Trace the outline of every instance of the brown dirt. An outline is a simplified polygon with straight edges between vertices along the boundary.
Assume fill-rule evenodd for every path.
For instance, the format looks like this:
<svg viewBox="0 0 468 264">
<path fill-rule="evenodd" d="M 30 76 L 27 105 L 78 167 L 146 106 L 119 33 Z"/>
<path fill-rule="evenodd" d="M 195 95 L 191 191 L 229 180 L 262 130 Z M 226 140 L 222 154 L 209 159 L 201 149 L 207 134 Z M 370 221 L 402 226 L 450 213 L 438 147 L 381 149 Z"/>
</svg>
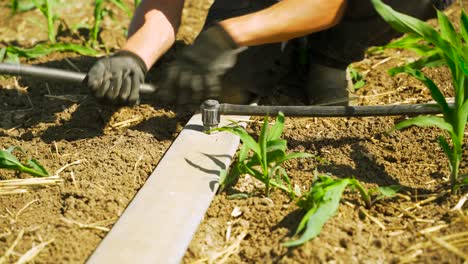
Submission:
<svg viewBox="0 0 468 264">
<path fill-rule="evenodd" d="M 388 136 L 384 133 L 393 127 L 403 117 L 371 117 L 361 118 L 287 118 L 284 136 L 291 151 L 300 151 L 314 154 L 322 159 L 293 161 L 287 164 L 288 173 L 292 179 L 303 191 L 308 190 L 315 171 L 327 173 L 339 178 L 354 177 L 364 183 L 369 188 L 388 185 L 402 185 L 402 196 L 381 201 L 370 209 L 365 209 L 357 194 L 347 191 L 337 214 L 326 224 L 318 237 L 297 248 L 287 249 L 280 243 L 290 240 L 303 214 L 293 202 L 283 193 L 276 191 L 268 198 L 262 196 L 262 189 L 251 187 L 255 180 L 249 177 L 243 178 L 232 188 L 215 197 L 184 258 L 184 263 L 406 263 L 463 263 L 462 259 L 433 241 L 431 237 L 438 237 L 465 232 L 468 220 L 466 204 L 462 212 L 450 211 L 462 196 L 442 194 L 448 187 L 447 181 L 449 174 L 448 161 L 437 143 L 437 136 L 441 133 L 439 129 L 415 127 L 394 133 Z M 428 90 L 421 83 L 406 75 L 399 75 L 393 79 L 387 74 L 387 70 L 415 58 L 413 53 L 390 50 L 380 54 L 369 54 L 364 60 L 353 65 L 361 72 L 368 71 L 366 78 L 367 85 L 354 94 L 357 98 L 356 104 L 365 105 L 427 102 L 431 100 Z M 443 89 L 446 96 L 451 96 L 450 75 L 446 68 L 424 70 Z M 439 197 L 409 212 L 404 210 L 429 197 Z M 229 199 L 230 195 L 237 192 L 253 193 L 251 197 L 244 199 Z M 259 121 L 250 126 L 250 131 L 258 136 L 261 125 Z M 440 230 L 425 234 L 419 233 L 424 229 L 440 225 Z M 460 13 L 457 7 L 447 11 L 454 18 Z M 463 173 L 468 173 L 468 163 L 465 158 L 461 169 Z M 243 213 L 239 216 L 231 216 L 235 207 Z M 468 247 L 466 243 L 460 250 L 466 254 Z M 384 230 L 375 221 L 385 226 Z"/>
<path fill-rule="evenodd" d="M 385 224 L 386 230 L 382 230 L 362 212 L 362 206 L 355 193 L 347 193 L 338 214 L 326 224 L 319 238 L 289 251 L 279 243 L 290 238 L 301 216 L 294 204 L 282 193 L 275 191 L 269 199 L 258 194 L 243 200 L 229 200 L 228 196 L 234 189 L 216 196 L 184 259 L 185 264 L 211 257 L 238 242 L 240 249 L 228 248 L 227 263 L 319 263 L 323 262 L 348 263 L 383 263 L 410 260 L 433 263 L 460 263 L 460 258 L 433 243 L 426 245 L 430 238 L 419 233 L 424 228 L 444 224 L 448 226 L 430 234 L 436 237 L 466 231 L 466 213 L 450 212 L 460 197 L 445 195 L 411 212 L 418 220 L 407 215 L 399 216 L 401 210 L 447 188 L 448 165 L 446 159 L 436 142 L 439 130 L 413 128 L 387 136 L 382 134 L 402 118 L 322 119 L 288 119 L 285 136 L 292 151 L 304 151 L 318 155 L 327 162 L 312 160 L 291 161 L 286 167 L 293 180 L 305 190 L 310 185 L 314 169 L 340 177 L 356 177 L 368 186 L 401 184 L 410 202 L 400 197 L 381 202 L 366 212 Z M 84 89 L 73 85 L 27 79 L 0 78 L 0 148 L 18 145 L 25 150 L 26 156 L 36 158 L 51 172 L 76 161 L 82 162 L 68 167 L 58 175 L 65 181 L 59 185 L 23 194 L 0 196 L 0 257 L 12 245 L 20 232 L 25 231 L 7 262 L 13 262 L 28 250 L 42 242 L 53 240 L 34 259 L 34 263 L 83 263 L 106 233 L 144 182 L 187 119 L 185 114 L 176 115 L 170 108 L 159 105 L 152 97 L 144 97 L 141 106 L 134 108 L 120 108 L 101 105 L 88 95 Z M 370 56 L 355 66 L 365 71 L 390 56 L 392 59 L 375 67 L 367 75 L 368 85 L 357 92 L 360 104 L 370 104 L 429 101 L 428 93 L 421 84 L 403 75 L 391 79 L 385 72 L 389 67 L 410 58 L 411 54 L 392 52 Z M 47 38 L 40 15 L 36 10 L 21 14 L 0 17 L 0 45 L 16 44 L 27 47 Z M 68 69 L 72 70 L 71 62 L 84 73 L 96 59 L 67 54 L 53 54 L 44 58 L 24 62 Z M 121 11 L 115 10 L 119 23 L 107 17 L 101 37 L 109 50 L 117 49 L 124 39 L 122 33 L 129 20 Z M 62 6 L 67 25 L 76 25 L 92 12 L 92 1 L 76 1 Z M 447 70 L 441 69 L 427 72 L 449 91 Z M 77 32 L 63 31 L 62 38 L 79 43 L 87 35 L 85 30 Z M 0 180 L 30 177 L 2 170 Z M 243 179 L 235 188 L 240 190 L 252 189 L 252 179 Z M 0 1 L 0 14 L 9 14 L 8 0 Z M 237 218 L 231 217 L 231 212 L 237 205 L 243 214 Z M 227 243 L 225 237 L 229 224 L 231 228 L 231 238 Z M 253 124 L 250 129 L 257 133 L 260 124 Z M 468 173 L 468 165 L 464 160 L 462 171 Z M 26 86 L 26 92 L 17 91 Z M 80 226 L 73 221 L 89 226 Z"/>
<path fill-rule="evenodd" d="M 83 263 L 92 252 L 154 169 L 157 163 L 187 120 L 184 114 L 177 115 L 168 107 L 162 108 L 149 97 L 144 97 L 140 106 L 135 108 L 107 106 L 100 104 L 78 85 L 41 81 L 23 78 L 0 77 L 0 149 L 18 145 L 25 150 L 25 157 L 33 157 L 42 163 L 51 174 L 70 163 L 80 162 L 67 168 L 58 175 L 63 179 L 63 183 L 53 187 L 40 189 L 29 193 L 0 196 L 0 256 L 4 255 L 22 229 L 25 233 L 14 249 L 14 253 L 6 259 L 6 263 L 13 263 L 28 250 L 42 242 L 53 240 L 34 259 L 34 263 Z M 47 36 L 41 16 L 37 10 L 10 16 L 9 1 L 0 1 L 0 13 L 5 14 L 0 17 L 0 45 L 4 46 L 12 44 L 27 47 L 46 40 Z M 62 53 L 22 62 L 72 70 L 76 67 L 85 73 L 96 59 L 68 53 Z M 103 24 L 104 29 L 101 35 L 107 49 L 117 49 L 124 39 L 123 29 L 130 20 L 116 8 L 115 15 L 121 18 L 119 24 L 107 17 Z M 70 26 L 91 16 L 93 1 L 72 1 L 61 6 L 59 10 Z M 59 38 L 79 43 L 87 36 L 86 31 L 76 33 L 65 31 Z M 1 170 L 0 180 L 20 178 L 29 178 L 29 176 Z M 88 225 L 80 227 L 78 223 Z"/>
</svg>

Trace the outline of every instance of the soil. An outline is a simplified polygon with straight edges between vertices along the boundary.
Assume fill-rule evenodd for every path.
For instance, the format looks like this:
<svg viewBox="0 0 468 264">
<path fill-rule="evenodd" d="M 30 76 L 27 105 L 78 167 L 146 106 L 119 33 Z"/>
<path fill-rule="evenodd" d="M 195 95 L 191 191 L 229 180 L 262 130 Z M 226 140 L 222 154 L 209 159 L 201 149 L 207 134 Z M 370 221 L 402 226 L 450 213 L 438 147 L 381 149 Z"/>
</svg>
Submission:
<svg viewBox="0 0 468 264">
<path fill-rule="evenodd" d="M 336 216 L 325 225 L 320 236 L 300 247 L 288 250 L 280 244 L 290 239 L 302 215 L 295 204 L 283 193 L 276 191 L 268 198 L 262 195 L 261 189 L 252 178 L 242 178 L 236 186 L 216 196 L 182 262 L 243 263 L 389 263 L 412 262 L 435 263 L 462 263 L 462 259 L 433 241 L 446 235 L 461 234 L 456 240 L 465 239 L 465 246 L 458 249 L 466 252 L 466 211 L 450 211 L 460 199 L 461 195 L 448 195 L 448 161 L 436 142 L 440 130 L 429 128 L 411 128 L 388 135 L 383 134 L 403 117 L 377 117 L 373 118 L 287 118 L 284 137 L 291 151 L 303 151 L 317 155 L 320 159 L 297 160 L 287 163 L 288 174 L 305 193 L 313 179 L 314 171 L 331 174 L 335 177 L 355 177 L 369 187 L 398 184 L 404 187 L 400 196 L 379 202 L 367 210 L 354 192 L 347 192 Z M 150 96 L 143 97 L 141 105 L 133 108 L 101 105 L 79 85 L 40 81 L 26 78 L 0 77 L 0 149 L 19 145 L 24 151 L 23 157 L 34 157 L 52 173 L 66 166 L 58 175 L 64 182 L 48 188 L 39 188 L 26 193 L 0 196 L 0 255 L 4 255 L 12 245 L 17 244 L 6 262 L 15 262 L 27 251 L 43 242 L 49 242 L 34 259 L 34 263 L 83 263 L 102 239 L 153 170 L 164 153 L 188 119 L 187 113 L 178 113 Z M 414 58 L 413 54 L 400 51 L 386 51 L 380 54 L 372 54 L 354 65 L 359 71 L 367 71 L 366 86 L 356 92 L 356 103 L 364 105 L 425 102 L 430 101 L 429 93 L 420 83 L 403 74 L 391 79 L 385 70 Z M 47 39 L 43 18 L 37 10 L 0 18 L 0 46 L 13 44 L 26 47 Z M 23 62 L 86 72 L 96 59 L 69 53 L 61 53 Z M 107 51 L 117 49 L 124 41 L 123 33 L 129 20 L 125 13 L 109 5 L 114 12 L 115 19 L 106 17 L 101 37 Z M 72 28 L 92 13 L 92 1 L 75 1 L 59 6 L 65 24 Z M 450 77 L 446 68 L 425 70 L 450 95 Z M 81 43 L 87 34 L 86 29 L 71 31 L 65 26 L 58 38 L 71 42 Z M 26 178 L 30 176 L 1 170 L 0 180 Z M 10 14 L 9 1 L 0 1 L 0 14 Z M 244 199 L 231 199 L 230 195 L 238 192 L 252 193 L 251 197 Z M 249 128 L 252 133 L 258 134 L 260 123 L 255 121 Z M 433 226 L 441 228 L 425 234 L 420 231 Z M 242 215 L 233 218 L 231 213 L 238 206 Z M 462 173 L 468 173 L 468 165 L 466 159 L 462 163 Z M 454 18 L 460 11 L 454 7 L 448 11 Z M 281 97 L 280 101 L 295 102 L 293 98 Z M 186 41 L 199 26 L 189 31 Z M 226 239 L 226 230 L 230 230 L 230 238 Z M 197 7 L 203 12 L 207 6 Z M 279 98 L 266 98 L 271 102 Z"/>
<path fill-rule="evenodd" d="M 291 239 L 304 213 L 282 192 L 276 191 L 269 197 L 264 197 L 262 186 L 251 177 L 242 177 L 234 186 L 215 197 L 184 258 L 184 263 L 462 263 L 466 261 L 435 242 L 438 238 L 450 235 L 458 235 L 466 239 L 467 222 L 466 205 L 459 211 L 450 211 L 460 200 L 460 195 L 447 195 L 449 171 L 447 159 L 437 143 L 437 138 L 441 133 L 439 129 L 414 127 L 388 135 L 384 134 L 405 117 L 369 117 L 365 118 L 286 118 L 286 126 L 283 138 L 287 139 L 289 150 L 312 153 L 321 159 L 298 160 L 289 162 L 286 167 L 293 183 L 300 187 L 303 193 L 308 190 L 315 174 L 328 174 L 338 178 L 353 177 L 364 183 L 367 188 L 392 185 L 402 185 L 401 196 L 377 202 L 371 209 L 366 209 L 356 192 L 347 191 L 336 215 L 326 223 L 318 237 L 297 248 L 286 248 L 280 244 Z M 403 73 L 393 78 L 386 73 L 388 69 L 415 59 L 414 53 L 397 50 L 388 50 L 380 54 L 367 54 L 365 60 L 352 64 L 358 71 L 366 73 L 366 85 L 352 94 L 356 99 L 353 104 L 366 105 L 412 103 L 424 103 L 432 100 L 428 91 L 421 83 Z M 452 97 L 449 71 L 445 68 L 423 70 L 442 88 L 446 97 Z M 248 126 L 253 135 L 258 135 L 261 128 L 261 119 Z M 457 6 L 446 11 L 455 22 L 460 11 Z M 232 195 L 239 193 L 249 194 L 248 198 L 234 199 Z M 468 172 L 466 155 L 461 170 L 463 174 Z M 458 249 L 466 254 L 468 247 L 466 243 Z M 279 101 L 276 97 L 269 101 Z"/>
</svg>

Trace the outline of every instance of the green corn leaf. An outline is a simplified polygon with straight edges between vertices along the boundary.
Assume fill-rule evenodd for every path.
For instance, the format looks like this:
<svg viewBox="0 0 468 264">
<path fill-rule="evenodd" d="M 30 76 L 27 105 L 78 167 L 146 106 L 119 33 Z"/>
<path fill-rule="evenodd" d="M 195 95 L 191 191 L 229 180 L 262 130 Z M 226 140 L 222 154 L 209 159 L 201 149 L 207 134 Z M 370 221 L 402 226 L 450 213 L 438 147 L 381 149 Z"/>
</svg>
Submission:
<svg viewBox="0 0 468 264">
<path fill-rule="evenodd" d="M 408 34 L 403 37 L 394 41 L 393 41 L 388 44 L 381 47 L 377 47 L 376 49 L 381 50 L 393 48 L 394 49 L 407 49 L 412 51 L 421 56 L 427 56 L 435 52 L 437 52 L 434 48 L 433 46 L 427 44 L 421 37 L 414 34 Z"/>
<path fill-rule="evenodd" d="M 395 76 L 397 74 L 402 73 L 406 73 L 407 69 L 408 68 L 417 70 L 421 69 L 425 67 L 437 67 L 445 65 L 446 63 L 443 57 L 438 53 L 437 53 L 427 57 L 425 57 L 403 66 L 393 68 L 388 71 L 388 72 L 391 76 Z"/>
<path fill-rule="evenodd" d="M 371 0 L 377 12 L 381 15 L 384 20 L 388 23 L 395 29 L 400 32 L 405 33 L 411 33 L 424 38 L 427 41 L 435 45 L 441 49 L 445 51 L 450 49 L 450 44 L 440 36 L 438 32 L 430 26 L 424 22 L 418 19 L 396 11 L 389 6 L 385 4 L 380 0 Z M 449 53 L 448 55 L 453 61 L 453 55 Z"/>
<path fill-rule="evenodd" d="M 38 161 L 34 159 L 30 159 L 29 161 L 28 159 L 28 163 L 32 169 L 38 172 L 43 176 L 49 176 L 49 174 L 45 168 L 40 164 L 39 163 Z"/>
<path fill-rule="evenodd" d="M 20 62 L 19 56 L 15 54 L 11 54 L 7 52 L 7 55 L 5 60 L 3 61 L 6 63 L 19 64 Z"/>
<path fill-rule="evenodd" d="M 240 126 L 236 125 L 237 126 L 228 126 L 215 129 L 213 130 L 216 131 L 225 131 L 233 134 L 239 136 L 244 145 L 248 148 L 252 150 L 258 155 L 262 154 L 261 153 L 259 144 Z"/>
<path fill-rule="evenodd" d="M 349 179 L 344 179 L 342 180 L 335 180 L 333 184 L 329 185 L 324 188 L 325 193 L 320 201 L 316 201 L 317 207 L 312 214 L 307 213 L 306 215 L 308 218 L 306 225 L 303 227 L 304 231 L 300 238 L 296 240 L 287 242 L 282 245 L 289 247 L 298 246 L 316 237 L 320 232 L 323 226 L 336 212 L 338 208 L 340 201 L 342 195 L 345 189 L 350 183 Z"/>
<path fill-rule="evenodd" d="M 409 74 L 425 84 L 428 89 L 430 90 L 432 98 L 434 99 L 441 108 L 442 112 L 443 110 L 444 115 L 449 116 L 452 112 L 445 99 L 445 98 L 435 83 L 423 73 L 420 71 L 416 69 L 414 69 L 410 67 L 403 67 L 402 72 Z"/>
<path fill-rule="evenodd" d="M 0 62 L 3 62 L 4 58 L 5 60 L 6 54 L 6 47 L 2 47 L 4 48 L 0 48 Z"/>
<path fill-rule="evenodd" d="M 42 177 L 49 176 L 48 172 L 46 171 L 44 167 L 39 164 L 36 160 L 29 160 L 28 162 L 29 166 L 21 163 L 16 156 L 11 153 L 15 150 L 24 151 L 19 147 L 13 146 L 5 150 L 0 150 L 0 168 L 18 171 L 27 173 L 37 177 Z"/>
<path fill-rule="evenodd" d="M 417 116 L 419 117 L 412 118 L 401 122 L 396 125 L 395 126 L 390 132 L 392 132 L 396 130 L 400 130 L 414 125 L 417 126 L 424 127 L 428 127 L 435 126 L 447 131 L 452 134 L 454 133 L 452 124 L 446 122 L 443 118 L 432 116 Z"/>
<path fill-rule="evenodd" d="M 458 35 L 449 19 L 448 18 L 444 13 L 438 10 L 437 9 L 437 13 L 440 29 L 440 30 L 442 37 L 443 38 L 448 41 L 454 46 L 458 48 L 462 47 L 461 46 L 461 42 Z"/>
<path fill-rule="evenodd" d="M 0 168 L 11 169 L 13 169 L 17 170 L 23 166 L 19 160 L 8 150 L 0 150 Z"/>
<path fill-rule="evenodd" d="M 461 124 L 466 124 L 466 123 L 468 119 L 468 99 L 465 100 L 467 101 L 465 101 L 460 109 L 459 116 L 459 120 L 457 121 Z M 465 126 L 466 125 L 462 125 L 461 128 L 464 128 Z M 462 132 L 461 134 L 463 134 Z"/>
<path fill-rule="evenodd" d="M 261 161 L 262 168 L 265 173 L 267 173 L 268 169 L 267 150 L 267 139 L 269 127 L 268 126 L 268 119 L 267 115 L 264 119 L 264 121 L 260 134 L 258 143 L 260 148 L 260 154 L 259 154 Z"/>
<path fill-rule="evenodd" d="M 466 43 L 468 43 L 468 16 L 464 10 L 462 10 L 461 13 L 460 24 L 460 28 L 461 34 L 463 37 Z"/>
<path fill-rule="evenodd" d="M 247 144 L 243 144 L 240 150 L 239 155 L 239 162 L 242 162 L 246 160 L 248 156 L 249 150 L 248 146 Z"/>
<path fill-rule="evenodd" d="M 314 207 L 310 209 L 309 209 L 303 217 L 300 222 L 296 230 L 295 235 L 297 235 L 302 232 L 305 228 L 308 222 L 308 221 L 315 212 L 316 212 L 317 208 L 318 207 Z M 282 245 L 287 246 L 288 246 L 288 242 L 287 242 Z M 292 244 L 291 246 L 293 246 Z"/>
<path fill-rule="evenodd" d="M 452 150 L 447 141 L 445 137 L 441 135 L 441 136 L 438 137 L 438 142 L 442 149 L 449 159 L 449 161 L 453 161 L 454 159 Z"/>
<path fill-rule="evenodd" d="M 280 138 L 282 134 L 284 129 L 285 117 L 283 113 L 281 112 L 279 112 L 276 118 L 275 124 L 272 126 L 269 132 L 267 140 L 268 141 L 272 140 L 276 140 Z"/>
<path fill-rule="evenodd" d="M 132 17 L 132 13 L 130 9 L 128 7 L 124 2 L 125 1 L 119 0 L 110 0 L 110 2 L 111 2 L 126 13 L 129 18 Z"/>
<path fill-rule="evenodd" d="M 379 199 L 382 198 L 391 198 L 395 196 L 401 189 L 401 186 L 399 185 L 393 185 L 389 186 L 382 186 L 378 188 L 380 195 L 379 194 Z"/>
<path fill-rule="evenodd" d="M 267 152 L 271 152 L 274 151 L 279 150 L 283 152 L 285 152 L 287 147 L 287 141 L 283 139 L 277 139 L 275 140 L 267 141 L 267 146 L 266 150 Z"/>
<path fill-rule="evenodd" d="M 75 52 L 82 55 L 92 56 L 96 56 L 98 54 L 97 51 L 87 47 L 79 45 L 67 43 L 57 43 L 55 44 L 39 44 L 33 47 L 34 48 L 25 49 L 13 46 L 7 47 L 7 51 L 8 55 L 16 54 L 17 56 L 27 58 L 35 58 L 44 56 L 48 55 L 53 52 L 64 52 L 68 51 Z"/>
<path fill-rule="evenodd" d="M 31 10 L 35 8 L 34 2 L 33 4 L 32 1 L 24 1 L 18 0 L 20 1 L 15 1 L 18 2 L 17 10 L 15 11 L 22 12 L 23 12 Z M 43 1 L 38 1 L 41 2 L 41 6 L 43 3 Z"/>
<path fill-rule="evenodd" d="M 243 193 L 238 193 L 234 194 L 227 196 L 228 201 L 229 200 L 242 199 L 246 199 L 250 197 L 249 194 Z"/>
<path fill-rule="evenodd" d="M 282 159 L 278 161 L 277 160 L 277 164 L 280 164 L 288 160 L 302 158 L 309 158 L 314 156 L 314 155 L 307 153 L 297 152 L 293 152 L 288 154 Z"/>
<path fill-rule="evenodd" d="M 365 87 L 366 82 L 364 80 L 361 80 L 357 81 L 355 84 L 354 82 L 353 89 L 356 90 L 357 90 L 363 87 L 364 85 Z"/>
</svg>

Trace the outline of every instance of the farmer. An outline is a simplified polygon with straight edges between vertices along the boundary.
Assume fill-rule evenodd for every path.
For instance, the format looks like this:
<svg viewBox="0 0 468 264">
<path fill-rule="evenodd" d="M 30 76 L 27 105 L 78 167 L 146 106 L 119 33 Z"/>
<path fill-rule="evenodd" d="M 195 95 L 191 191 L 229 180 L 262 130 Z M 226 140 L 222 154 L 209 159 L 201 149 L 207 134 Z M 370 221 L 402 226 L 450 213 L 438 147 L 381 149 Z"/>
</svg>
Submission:
<svg viewBox="0 0 468 264">
<path fill-rule="evenodd" d="M 372 45 L 381 45 L 398 35 L 378 15 L 369 0 L 218 0 L 212 5 L 207 18 L 204 31 L 198 36 L 192 45 L 187 45 L 176 55 L 176 59 L 162 71 L 159 96 L 163 99 L 179 105 L 198 103 L 207 98 L 217 99 L 222 102 L 237 103 L 247 103 L 253 94 L 260 95 L 272 94 L 275 83 L 280 77 L 282 53 L 282 42 L 306 35 L 310 57 L 307 82 L 303 85 L 309 104 L 329 104 L 346 103 L 348 97 L 346 69 L 351 62 L 361 60 L 366 49 Z M 121 51 L 97 61 L 87 74 L 86 83 L 96 97 L 114 103 L 133 105 L 139 103 L 139 86 L 144 80 L 147 72 L 174 44 L 184 4 L 184 0 L 143 0 L 136 11 L 129 28 L 128 39 Z M 435 8 L 444 9 L 454 0 L 389 0 L 385 1 L 398 11 L 423 19 L 427 19 L 435 16 Z"/>
</svg>

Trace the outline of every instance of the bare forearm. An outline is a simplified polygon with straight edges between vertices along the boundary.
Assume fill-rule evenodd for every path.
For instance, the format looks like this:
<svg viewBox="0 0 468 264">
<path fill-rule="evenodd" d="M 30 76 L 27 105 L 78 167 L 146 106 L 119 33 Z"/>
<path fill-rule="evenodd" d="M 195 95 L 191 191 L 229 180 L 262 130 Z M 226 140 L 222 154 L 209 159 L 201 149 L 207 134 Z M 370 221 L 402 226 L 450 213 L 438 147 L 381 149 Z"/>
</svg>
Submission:
<svg viewBox="0 0 468 264">
<path fill-rule="evenodd" d="M 284 0 L 274 5 L 261 11 L 243 16 L 227 19 L 220 23 L 233 38 L 239 46 L 248 46 L 279 42 L 302 36 L 329 28 L 335 25 L 339 22 L 345 7 L 346 0 Z"/>
<path fill-rule="evenodd" d="M 140 56 L 146 63 L 148 69 L 171 47 L 175 40 L 175 36 L 180 23 L 180 19 L 183 6 L 185 0 L 143 0 L 141 4 L 137 9 L 131 23 L 129 30 L 128 39 L 123 49 L 132 51 Z"/>
</svg>

